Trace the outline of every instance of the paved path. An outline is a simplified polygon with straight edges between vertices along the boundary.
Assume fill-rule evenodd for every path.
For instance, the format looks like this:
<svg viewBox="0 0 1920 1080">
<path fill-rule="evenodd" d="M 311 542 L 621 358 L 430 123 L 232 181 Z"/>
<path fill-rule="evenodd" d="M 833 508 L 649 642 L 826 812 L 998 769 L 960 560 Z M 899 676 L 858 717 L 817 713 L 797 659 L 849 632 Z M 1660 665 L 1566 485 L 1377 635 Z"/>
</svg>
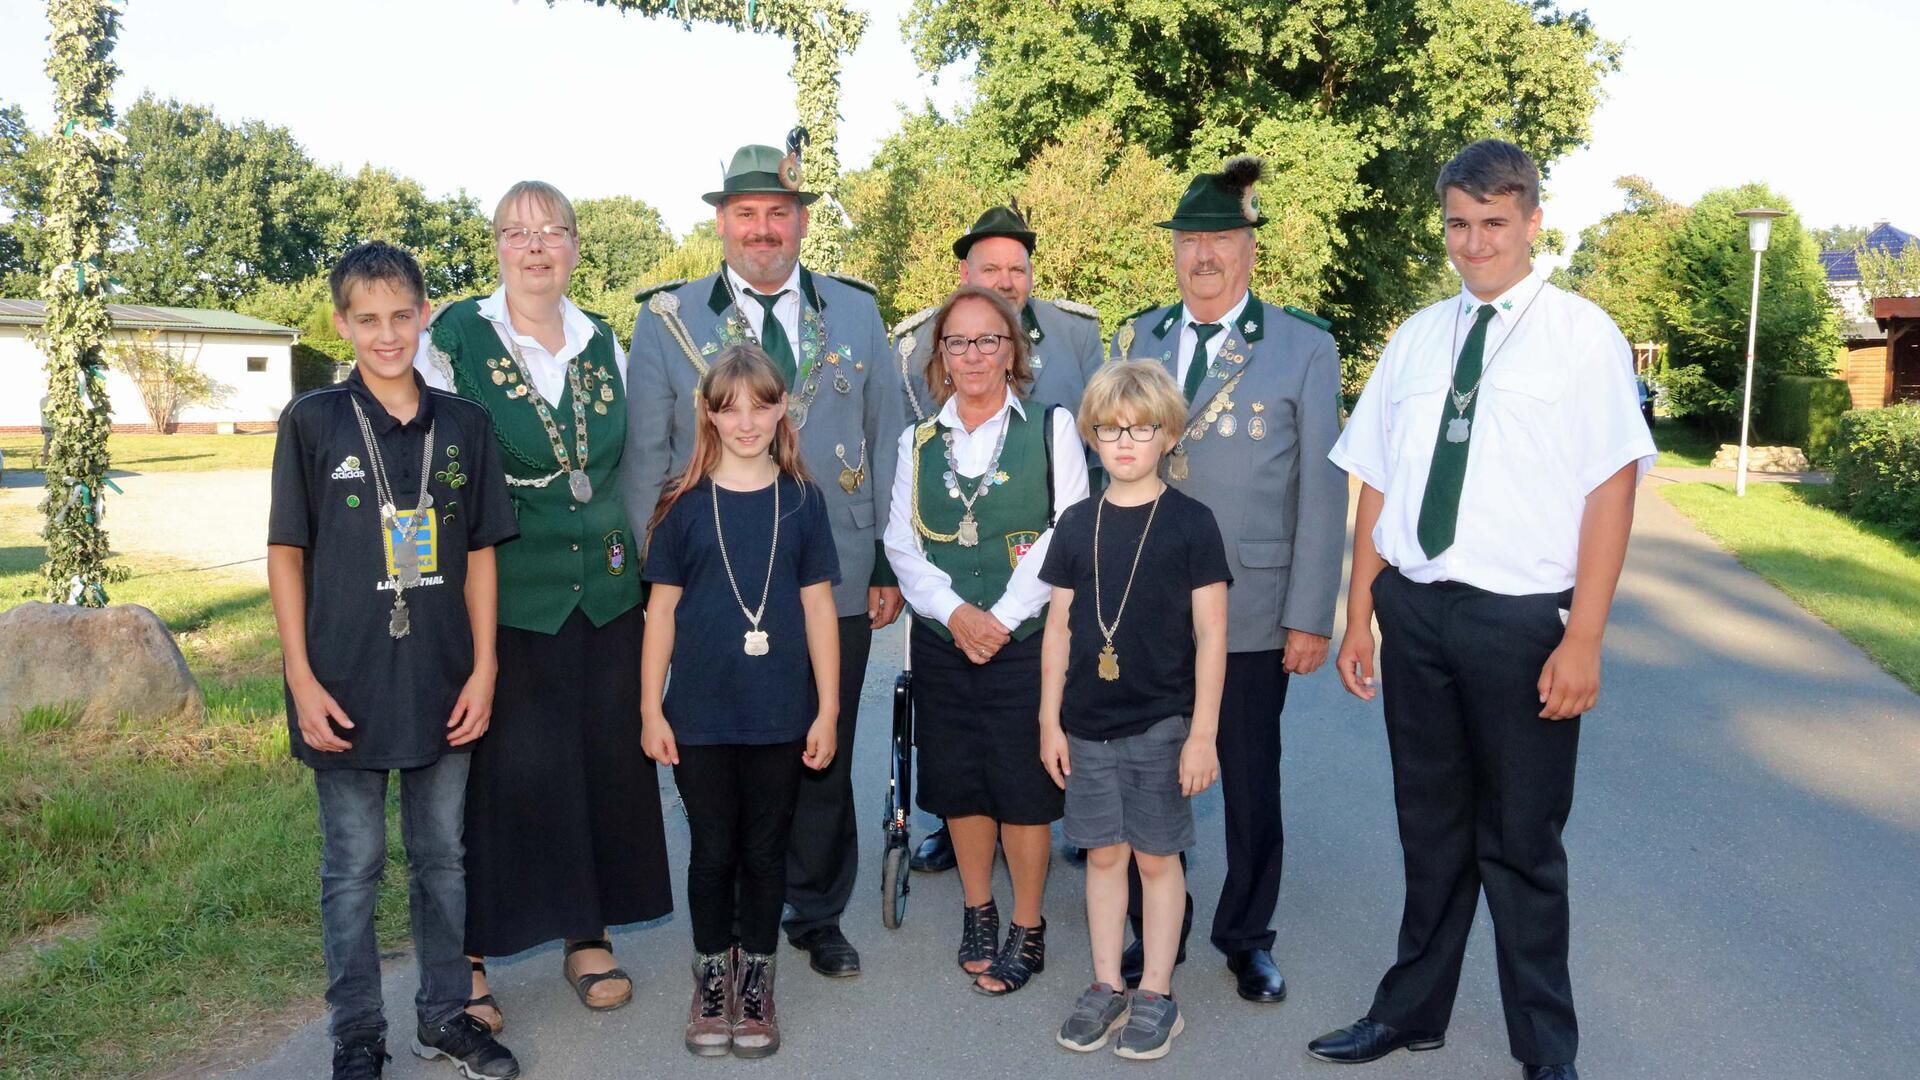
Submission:
<svg viewBox="0 0 1920 1080">
<path fill-rule="evenodd" d="M 1679 482 L 1683 483 L 1702 482 L 1733 484 L 1737 482 L 1737 469 L 1665 466 L 1655 468 L 1649 472 L 1648 479 L 1668 483 Z M 1748 483 L 1777 483 L 1823 485 L 1833 483 L 1831 474 L 1819 471 L 1795 473 L 1760 472 L 1749 469 Z"/>
<path fill-rule="evenodd" d="M 1572 963 L 1585 1036 L 1580 1062 L 1588 1078 L 1886 1078 L 1912 1074 L 1908 1034 L 1920 1005 L 1920 701 L 1848 644 L 1697 533 L 1650 490 L 1642 490 L 1633 552 L 1617 606 L 1603 706 L 1586 721 L 1579 794 L 1570 827 L 1575 932 Z M 845 926 L 864 954 L 866 972 L 855 980 L 825 981 L 783 946 L 780 1003 L 788 1045 L 768 1064 L 692 1059 L 681 1047 L 690 945 L 683 916 L 617 934 L 617 950 L 638 983 L 635 1004 L 609 1015 L 587 1015 L 561 980 L 554 947 L 492 965 L 509 1018 L 506 1039 L 534 1078 L 768 1075 L 896 1078 L 1092 1075 L 1118 1067 L 1106 1053 L 1077 1057 L 1050 1042 L 1063 1009 L 1089 977 L 1080 880 L 1075 868 L 1058 862 L 1052 879 L 1050 968 L 1018 995 L 994 1001 L 968 992 L 953 963 L 960 902 L 955 874 L 917 877 L 906 927 L 890 933 L 879 926 L 876 868 L 887 689 L 898 655 L 897 632 L 875 649 L 855 770 L 862 825 L 862 879 Z M 1447 1048 L 1348 1072 L 1307 1059 L 1305 1041 L 1361 1015 L 1392 950 L 1402 888 L 1384 735 L 1377 711 L 1340 693 L 1330 671 L 1295 683 L 1286 712 L 1288 865 L 1277 926 L 1292 997 L 1278 1007 L 1241 1003 L 1202 934 L 1176 981 L 1190 1025 L 1157 1076 L 1511 1078 L 1487 921 L 1476 926 Z M 1192 870 L 1204 924 L 1224 870 L 1218 790 L 1198 800 L 1202 839 Z M 329 1050 L 318 1020 L 238 1077 L 318 1076 Z M 398 1054 L 389 1077 L 450 1077 L 405 1053 L 413 983 L 410 965 L 395 963 L 384 983 Z M 685 828 L 669 828 L 673 865 L 685 867 Z"/>
<path fill-rule="evenodd" d="M 108 493 L 105 526 L 116 554 L 157 555 L 180 561 L 187 567 L 261 585 L 266 583 L 266 536 L 271 471 L 262 468 L 190 472 L 112 473 L 122 493 Z M 37 507 L 45 492 L 41 473 L 9 470 L 0 493 L 0 515 L 38 515 Z"/>
</svg>

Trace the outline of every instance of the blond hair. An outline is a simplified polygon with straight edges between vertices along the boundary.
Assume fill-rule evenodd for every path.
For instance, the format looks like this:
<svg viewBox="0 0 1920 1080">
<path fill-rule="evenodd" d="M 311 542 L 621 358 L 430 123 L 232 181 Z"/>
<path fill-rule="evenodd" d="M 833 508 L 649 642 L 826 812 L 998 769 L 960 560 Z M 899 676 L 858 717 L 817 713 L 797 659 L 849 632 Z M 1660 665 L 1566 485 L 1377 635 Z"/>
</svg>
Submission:
<svg viewBox="0 0 1920 1080">
<path fill-rule="evenodd" d="M 523 198 L 529 199 L 577 235 L 577 219 L 574 208 L 569 199 L 554 185 L 540 180 L 524 180 L 515 183 L 506 191 L 496 205 L 492 220 L 493 229 L 497 233 L 501 226 L 502 218 L 514 204 Z"/>
<path fill-rule="evenodd" d="M 999 355 L 994 358 L 1005 360 L 1009 384 L 1017 397 L 1024 398 L 1032 387 L 1035 377 L 1029 360 L 1031 345 L 1022 329 L 1019 314 L 1000 293 L 977 285 L 962 285 L 951 294 L 932 319 L 932 350 L 924 373 L 929 392 L 936 405 L 943 405 L 956 392 L 948 379 L 948 366 L 942 340 L 946 333 L 946 325 L 953 310 L 962 301 L 977 300 L 988 303 L 1006 326 L 1006 340 L 1002 347 L 1011 349 L 1010 357 Z"/>
<path fill-rule="evenodd" d="M 1105 363 L 1089 381 L 1077 414 L 1077 426 L 1083 440 L 1091 446 L 1096 441 L 1095 428 L 1102 425 L 1157 424 L 1163 435 L 1176 440 L 1187 422 L 1188 406 L 1182 393 L 1164 367 L 1152 360 L 1128 360 Z"/>
</svg>

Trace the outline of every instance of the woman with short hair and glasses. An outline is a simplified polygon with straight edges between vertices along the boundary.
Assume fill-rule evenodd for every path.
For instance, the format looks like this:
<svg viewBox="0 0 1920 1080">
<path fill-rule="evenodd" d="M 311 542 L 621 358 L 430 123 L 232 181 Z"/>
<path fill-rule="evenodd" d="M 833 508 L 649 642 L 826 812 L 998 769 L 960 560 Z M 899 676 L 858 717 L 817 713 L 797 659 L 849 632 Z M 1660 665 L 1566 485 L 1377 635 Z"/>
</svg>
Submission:
<svg viewBox="0 0 1920 1080">
<path fill-rule="evenodd" d="M 1045 966 L 1045 922 L 1041 913 L 1052 825 L 1063 813 L 1062 795 L 1039 761 L 1040 631 L 1051 591 L 1038 575 L 1058 512 L 1089 494 L 1085 450 L 1067 409 L 1031 407 L 1022 399 L 1034 380 L 1018 315 L 1005 299 L 985 287 L 963 286 L 952 294 L 931 321 L 934 347 L 925 376 L 939 414 L 903 432 L 885 539 L 886 552 L 915 615 L 909 631 L 919 758 L 917 795 L 920 808 L 947 820 L 965 895 L 959 962 L 978 992 L 994 996 L 1016 991 Z M 992 882 L 996 843 L 1004 850 L 1013 886 L 1011 921 L 1003 944 Z"/>
<path fill-rule="evenodd" d="M 492 219 L 502 283 L 491 295 L 451 302 L 435 316 L 417 362 L 428 383 L 478 401 L 489 410 L 521 536 L 499 550 L 498 666 L 492 727 L 473 752 L 466 805 L 466 946 L 474 972 L 468 1012 L 500 1031 L 505 1019 L 487 984 L 483 957 L 508 955 L 563 939 L 562 974 L 587 1009 L 614 1009 L 632 999 L 632 982 L 615 962 L 605 928 L 659 918 L 673 907 L 655 767 L 642 752 L 639 730 L 639 657 L 642 633 L 637 556 L 619 478 L 627 432 L 624 354 L 605 320 L 582 311 L 565 294 L 579 255 L 576 215 L 567 198 L 550 184 L 525 180 L 507 190 Z M 459 448 L 450 446 L 430 466 L 461 486 Z M 432 509 L 447 520 L 462 512 L 458 498 Z"/>
</svg>

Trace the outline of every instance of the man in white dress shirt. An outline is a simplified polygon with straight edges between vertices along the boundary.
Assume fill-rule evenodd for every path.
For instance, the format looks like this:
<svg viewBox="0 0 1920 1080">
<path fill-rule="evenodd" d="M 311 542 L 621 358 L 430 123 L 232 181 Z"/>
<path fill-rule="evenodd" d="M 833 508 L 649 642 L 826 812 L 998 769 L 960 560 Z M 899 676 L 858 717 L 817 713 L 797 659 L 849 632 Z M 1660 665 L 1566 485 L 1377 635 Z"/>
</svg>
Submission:
<svg viewBox="0 0 1920 1080">
<path fill-rule="evenodd" d="M 1346 689 L 1366 701 L 1383 692 L 1406 877 L 1406 896 L 1396 962 L 1383 978 L 1366 1018 L 1311 1042 L 1314 1057 L 1345 1064 L 1372 1061 L 1397 1049 L 1430 1050 L 1442 1047 L 1469 932 L 1483 888 L 1496 929 L 1495 949 L 1510 1046 L 1526 1080 L 1576 1080 L 1577 1031 L 1568 966 L 1568 873 L 1561 833 L 1572 802 L 1579 719 L 1598 700 L 1602 638 L 1630 533 L 1635 485 L 1654 461 L 1655 449 L 1637 408 L 1629 346 L 1604 311 L 1533 274 L 1530 248 L 1541 224 L 1536 166 L 1519 147 L 1491 140 L 1471 144 L 1443 168 L 1437 183 L 1449 256 L 1464 281 L 1461 294 L 1414 314 L 1390 340 L 1330 458 L 1361 481 L 1345 636 L 1335 662 Z M 1375 684 L 1372 620 L 1380 623 L 1382 683 Z"/>
</svg>

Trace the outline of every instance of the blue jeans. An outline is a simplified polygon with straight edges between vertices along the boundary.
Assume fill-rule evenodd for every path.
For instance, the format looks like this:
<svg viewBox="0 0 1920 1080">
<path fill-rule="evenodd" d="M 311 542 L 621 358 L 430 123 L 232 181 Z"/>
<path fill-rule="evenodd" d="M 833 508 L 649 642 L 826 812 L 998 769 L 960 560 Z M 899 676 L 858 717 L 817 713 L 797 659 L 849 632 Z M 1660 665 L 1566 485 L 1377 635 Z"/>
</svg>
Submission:
<svg viewBox="0 0 1920 1080">
<path fill-rule="evenodd" d="M 343 768 L 314 770 L 322 841 L 320 905 L 332 1036 L 344 1040 L 384 1037 L 386 1029 L 374 918 L 375 903 L 386 856 L 385 809 L 388 773 L 382 770 Z M 470 754 L 446 753 L 433 765 L 400 771 L 402 837 L 408 859 L 411 930 L 420 976 L 415 1002 L 420 1022 L 430 1025 L 446 1022 L 462 1011 L 470 992 L 470 973 L 463 946 L 465 914 L 463 815 Z"/>
</svg>

